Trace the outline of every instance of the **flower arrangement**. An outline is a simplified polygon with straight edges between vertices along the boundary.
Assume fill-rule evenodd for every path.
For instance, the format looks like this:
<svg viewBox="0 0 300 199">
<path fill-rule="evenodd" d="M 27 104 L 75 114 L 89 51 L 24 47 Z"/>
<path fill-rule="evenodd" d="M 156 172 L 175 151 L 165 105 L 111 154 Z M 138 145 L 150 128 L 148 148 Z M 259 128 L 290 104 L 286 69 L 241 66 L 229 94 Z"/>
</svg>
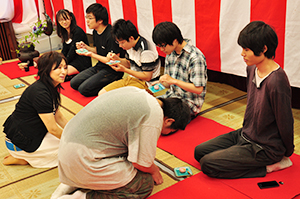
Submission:
<svg viewBox="0 0 300 199">
<path fill-rule="evenodd" d="M 27 62 L 27 66 L 33 66 L 34 64 L 33 58 L 38 57 L 39 57 L 39 53 L 36 49 L 35 51 L 35 46 L 34 42 L 40 43 L 39 42 L 37 38 L 43 34 L 49 36 L 49 41 L 51 50 L 52 52 L 51 41 L 50 36 L 54 30 L 53 25 L 53 23 L 50 17 L 44 12 L 43 14 L 45 15 L 45 20 L 41 21 L 39 17 L 38 21 L 32 26 L 32 30 L 29 33 L 29 34 L 24 37 L 24 40 L 19 42 L 18 44 L 18 48 L 16 49 L 17 55 L 22 64 L 23 63 Z"/>
<path fill-rule="evenodd" d="M 32 32 L 30 32 L 28 33 L 30 34 L 25 36 L 25 40 L 26 42 L 29 37 L 31 39 L 29 40 L 33 43 L 35 42 L 39 43 L 40 42 L 36 39 L 40 36 L 47 30 L 47 23 L 45 19 L 43 22 L 40 20 L 38 20 L 34 25 L 32 28 Z"/>
<path fill-rule="evenodd" d="M 32 31 L 27 35 L 25 36 L 23 42 L 21 39 L 21 41 L 18 45 L 18 49 L 17 47 L 16 51 L 18 54 L 20 52 L 20 48 L 26 48 L 24 47 L 30 48 L 32 45 L 35 46 L 35 42 L 39 43 L 38 39 L 39 35 L 40 37 L 43 33 L 49 36 L 53 31 L 52 21 L 47 20 L 41 21 L 39 18 L 38 21 L 31 27 Z"/>
<path fill-rule="evenodd" d="M 39 43 L 38 38 L 38 37 L 42 35 L 47 28 L 47 25 L 46 20 L 42 22 L 43 21 L 39 20 L 31 27 L 32 30 L 29 34 L 25 36 L 23 41 L 21 41 L 18 45 L 17 53 L 19 53 L 20 49 L 21 48 L 28 47 L 28 49 L 31 45 L 35 46 L 35 42 Z"/>
</svg>

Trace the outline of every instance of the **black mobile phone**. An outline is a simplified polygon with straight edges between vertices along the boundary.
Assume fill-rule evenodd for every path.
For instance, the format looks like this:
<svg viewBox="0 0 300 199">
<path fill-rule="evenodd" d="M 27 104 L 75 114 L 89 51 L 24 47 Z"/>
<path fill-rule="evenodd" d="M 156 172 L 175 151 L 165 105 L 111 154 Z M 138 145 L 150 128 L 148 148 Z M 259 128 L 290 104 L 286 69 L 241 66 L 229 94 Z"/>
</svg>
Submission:
<svg viewBox="0 0 300 199">
<path fill-rule="evenodd" d="M 257 183 L 260 189 L 269 188 L 276 187 L 280 186 L 279 185 L 277 181 L 267 181 L 265 182 L 261 182 Z"/>
</svg>

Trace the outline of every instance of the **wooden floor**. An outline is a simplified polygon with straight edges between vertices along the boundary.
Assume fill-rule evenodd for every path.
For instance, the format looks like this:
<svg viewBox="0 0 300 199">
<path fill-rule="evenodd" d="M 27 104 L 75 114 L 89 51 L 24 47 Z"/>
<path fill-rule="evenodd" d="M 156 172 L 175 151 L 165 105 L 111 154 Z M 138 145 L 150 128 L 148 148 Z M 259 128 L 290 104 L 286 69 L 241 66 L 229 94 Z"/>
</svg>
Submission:
<svg viewBox="0 0 300 199">
<path fill-rule="evenodd" d="M 0 198 L 23 199 L 43 198 L 48 199 L 59 184 L 58 172 L 57 168 L 47 169 L 36 169 L 29 166 L 5 166 L 0 163 Z M 246 107 L 246 93 L 224 84 L 208 82 L 207 95 L 202 110 L 201 115 L 205 117 L 235 129 L 240 128 L 242 125 L 244 112 Z M 1 73 L 0 74 L 0 122 L 2 124 L 14 109 L 14 107 L 18 100 L 18 96 L 23 92 L 25 88 L 18 89 L 14 89 L 12 85 L 19 83 L 24 83 L 28 85 L 32 84 L 35 80 L 33 76 L 24 77 L 12 80 Z M 187 166 L 188 164 L 178 159 L 172 155 L 158 148 L 157 149 L 156 161 L 161 163 L 171 169 L 180 166 Z M 64 96 L 62 96 L 63 115 L 69 120 L 84 107 Z M 295 130 L 295 153 L 300 154 L 300 109 L 293 109 L 295 122 L 294 126 Z M 152 194 L 162 190 L 178 182 L 178 179 L 174 178 L 167 173 L 163 173 L 164 183 L 155 187 Z M 3 127 L 1 125 L 0 142 L 0 160 L 9 154 L 4 144 L 4 138 Z M 199 170 L 191 166 L 193 173 L 199 173 Z M 6 101 L 8 99 L 11 101 Z"/>
</svg>

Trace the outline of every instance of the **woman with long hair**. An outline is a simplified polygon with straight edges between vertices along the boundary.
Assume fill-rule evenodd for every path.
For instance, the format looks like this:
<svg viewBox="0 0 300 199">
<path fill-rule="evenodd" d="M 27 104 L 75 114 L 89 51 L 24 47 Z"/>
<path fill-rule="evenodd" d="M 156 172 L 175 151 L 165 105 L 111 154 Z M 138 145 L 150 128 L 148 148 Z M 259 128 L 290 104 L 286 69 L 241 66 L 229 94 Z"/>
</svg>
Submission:
<svg viewBox="0 0 300 199">
<path fill-rule="evenodd" d="M 67 123 L 66 119 L 62 114 L 59 107 L 61 102 L 60 95 L 61 83 L 63 83 L 67 74 L 67 61 L 63 54 L 56 52 L 47 52 L 38 59 L 38 80 L 28 87 L 22 94 L 16 106 L 14 111 L 7 119 L 3 125 L 6 136 L 5 143 L 10 154 L 4 158 L 3 163 L 5 165 L 24 165 L 29 164 L 36 168 L 50 168 L 58 165 L 57 155 L 59 142 L 63 129 Z"/>
<path fill-rule="evenodd" d="M 89 45 L 86 33 L 76 24 L 76 20 L 74 14 L 66 9 L 62 9 L 57 12 L 56 17 L 57 32 L 58 36 L 62 39 L 63 47 L 61 52 L 62 52 L 67 59 L 68 65 L 68 76 L 70 76 L 78 73 L 91 66 L 91 58 L 86 56 L 78 55 L 75 50 L 76 50 L 76 42 L 84 41 L 87 45 L 88 43 Z"/>
</svg>

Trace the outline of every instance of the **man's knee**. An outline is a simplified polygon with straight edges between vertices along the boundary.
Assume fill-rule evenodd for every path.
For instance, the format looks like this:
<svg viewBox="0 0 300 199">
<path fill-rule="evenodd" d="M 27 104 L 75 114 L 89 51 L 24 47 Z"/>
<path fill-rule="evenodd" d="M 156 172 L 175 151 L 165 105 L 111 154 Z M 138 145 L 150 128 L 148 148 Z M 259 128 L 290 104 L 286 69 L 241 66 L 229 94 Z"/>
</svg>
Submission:
<svg viewBox="0 0 300 199">
<path fill-rule="evenodd" d="M 76 80 L 75 78 L 74 80 L 75 77 L 71 79 L 70 84 L 71 88 L 75 89 L 73 90 L 78 90 L 79 85 L 77 81 Z"/>
<path fill-rule="evenodd" d="M 199 162 L 200 160 L 205 154 L 204 154 L 202 145 L 201 144 L 197 146 L 196 145 L 194 152 L 194 158 L 197 159 L 195 160 Z"/>
<path fill-rule="evenodd" d="M 218 173 L 219 173 L 218 169 L 216 168 L 215 161 L 209 154 L 204 156 L 200 159 L 200 161 L 201 171 L 205 174 L 209 176 L 210 177 L 218 177 Z"/>
<path fill-rule="evenodd" d="M 88 97 L 95 96 L 92 94 L 90 93 L 92 92 L 86 89 L 80 89 L 80 88 L 79 86 L 78 90 L 80 93 L 82 95 L 86 97 Z"/>
</svg>

